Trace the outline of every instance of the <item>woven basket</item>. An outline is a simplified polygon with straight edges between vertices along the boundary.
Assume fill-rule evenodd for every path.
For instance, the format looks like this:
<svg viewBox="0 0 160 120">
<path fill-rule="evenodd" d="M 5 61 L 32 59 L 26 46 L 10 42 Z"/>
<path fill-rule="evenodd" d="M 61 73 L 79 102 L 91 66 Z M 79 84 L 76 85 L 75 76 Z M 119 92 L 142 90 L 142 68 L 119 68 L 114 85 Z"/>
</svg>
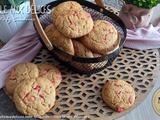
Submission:
<svg viewBox="0 0 160 120">
<path fill-rule="evenodd" d="M 36 11 L 35 7 L 33 7 L 33 10 L 32 11 L 36 14 L 32 14 L 32 18 L 36 20 L 34 20 L 35 30 L 36 28 L 38 35 L 39 33 L 39 38 L 42 43 L 51 53 L 55 58 L 63 64 L 65 65 L 74 71 L 78 72 L 79 73 L 85 73 L 90 74 L 98 72 L 110 65 L 111 65 L 120 52 L 123 47 L 124 43 L 126 39 L 126 29 L 124 24 L 119 17 L 105 9 L 105 8 L 99 6 L 87 1 L 77 0 L 73 0 L 81 4 L 84 10 L 91 14 L 93 20 L 97 20 L 99 19 L 108 21 L 112 23 L 117 30 L 120 36 L 119 48 L 114 51 L 113 52 L 106 55 L 100 57 L 90 58 L 83 58 L 71 55 L 61 50 L 55 46 L 51 44 L 51 43 L 44 32 L 44 28 L 48 25 L 52 23 L 52 21 L 51 12 L 47 12 L 48 7 L 50 10 L 57 6 L 59 4 L 67 0 L 59 0 L 50 3 L 42 7 L 40 11 L 36 13 Z M 35 5 L 35 1 L 33 0 L 31 0 L 31 6 L 36 6 Z"/>
</svg>

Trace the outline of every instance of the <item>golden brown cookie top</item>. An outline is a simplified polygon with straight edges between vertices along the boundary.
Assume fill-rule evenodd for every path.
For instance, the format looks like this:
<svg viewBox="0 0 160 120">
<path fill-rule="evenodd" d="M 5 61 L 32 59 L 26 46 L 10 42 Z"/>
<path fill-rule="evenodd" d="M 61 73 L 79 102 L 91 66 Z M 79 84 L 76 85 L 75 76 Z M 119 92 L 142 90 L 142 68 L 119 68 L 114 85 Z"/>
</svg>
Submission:
<svg viewBox="0 0 160 120">
<path fill-rule="evenodd" d="M 57 86 L 58 87 L 62 80 L 62 76 L 60 70 L 54 65 L 50 63 L 41 63 L 37 64 L 37 65 L 39 72 L 39 77 L 46 78 L 52 82 L 56 89 Z"/>
<path fill-rule="evenodd" d="M 92 51 L 85 47 L 80 41 L 76 40 L 72 40 L 73 42 L 73 44 L 75 52 L 75 56 L 86 58 L 93 58 L 93 54 Z"/>
<path fill-rule="evenodd" d="M 55 88 L 51 81 L 46 78 L 39 78 L 41 77 L 37 78 L 27 79 L 21 82 L 16 88 L 13 96 L 14 100 L 17 110 L 23 114 L 31 116 L 38 116 L 43 115 L 47 112 L 53 107 L 55 100 L 56 93 L 55 92 Z"/>
<path fill-rule="evenodd" d="M 61 33 L 57 30 L 55 30 L 52 35 L 51 42 L 53 44 L 60 49 L 64 51 L 69 54 L 74 55 L 75 52 L 74 51 L 73 43 L 71 39 L 66 37 Z"/>
<path fill-rule="evenodd" d="M 89 13 L 82 10 L 67 10 L 63 12 L 61 12 L 63 13 L 59 15 L 56 20 L 55 23 L 56 28 L 64 35 L 69 38 L 76 38 L 81 37 L 87 34 L 92 30 L 93 26 L 93 21 L 91 15 Z"/>
<path fill-rule="evenodd" d="M 101 57 L 102 55 L 97 53 L 93 53 L 93 56 L 96 57 Z"/>
<path fill-rule="evenodd" d="M 82 43 L 85 45 L 94 52 L 101 54 L 106 55 L 108 51 L 110 51 L 117 45 L 118 33 L 116 29 L 110 22 L 103 20 L 98 20 L 94 21 L 94 26 L 91 32 L 83 37 L 81 39 Z"/>
<path fill-rule="evenodd" d="M 83 10 L 82 6 L 77 2 L 75 1 L 67 1 L 65 2 L 64 2 L 55 7 L 52 12 L 52 17 L 53 23 L 56 19 L 58 15 L 59 16 L 63 11 L 75 9 L 73 10 Z"/>
<path fill-rule="evenodd" d="M 111 48 L 110 51 L 107 52 L 107 54 L 109 54 L 113 52 L 119 48 L 119 43 L 120 45 L 121 38 L 120 34 L 118 34 L 118 38 L 116 43 L 118 44 L 115 44 L 115 45 L 112 50 Z"/>
<path fill-rule="evenodd" d="M 103 88 L 102 91 L 102 97 L 105 103 L 112 108 L 117 111 L 120 112 L 133 106 L 135 99 L 135 92 L 132 86 L 126 82 L 122 80 L 111 80 L 107 82 L 106 83 Z"/>
<path fill-rule="evenodd" d="M 73 44 L 70 38 L 65 37 L 64 35 L 57 30 L 54 24 L 52 24 L 48 25 L 45 29 L 45 32 L 47 36 L 53 45 L 55 45 L 55 46 L 69 54 L 74 55 L 74 51 Z"/>
<path fill-rule="evenodd" d="M 13 95 L 14 90 L 17 85 L 22 81 L 25 79 L 31 78 L 38 77 L 39 72 L 37 67 L 34 63 L 26 62 L 25 63 L 21 63 L 15 66 L 10 70 L 6 79 L 6 91 L 11 95 Z"/>
<path fill-rule="evenodd" d="M 54 23 L 50 24 L 44 29 L 46 30 L 44 30 L 49 40 L 51 41 L 51 40 L 53 36 L 53 32 L 56 30 L 57 30 L 54 24 L 52 24 Z"/>
</svg>

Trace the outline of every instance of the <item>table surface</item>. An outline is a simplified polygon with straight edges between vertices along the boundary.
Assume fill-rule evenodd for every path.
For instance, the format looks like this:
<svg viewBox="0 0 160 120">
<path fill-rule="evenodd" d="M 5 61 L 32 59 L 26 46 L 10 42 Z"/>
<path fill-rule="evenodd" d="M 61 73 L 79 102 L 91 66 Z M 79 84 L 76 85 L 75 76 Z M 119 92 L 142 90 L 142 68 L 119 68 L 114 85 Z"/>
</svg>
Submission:
<svg viewBox="0 0 160 120">
<path fill-rule="evenodd" d="M 154 111 L 152 104 L 152 99 L 155 92 L 159 89 L 160 89 L 160 74 L 152 90 L 145 100 L 139 105 L 134 109 L 128 113 L 123 116 L 120 117 L 115 120 L 160 120 L 160 116 Z M 12 116 L 21 115 L 16 109 L 14 104 L 11 99 L 9 99 L 7 95 L 4 93 L 3 89 L 0 89 L 0 116 Z M 43 0 L 38 0 L 40 1 L 36 3 L 38 4 L 42 4 L 42 3 L 44 4 L 45 3 L 41 1 Z M 117 0 L 113 0 L 111 4 L 112 4 Z M 10 103 L 9 107 L 8 105 L 7 107 L 7 103 Z M 53 0 L 51 0 L 46 1 L 49 2 Z M 3 118 L 0 118 L 0 120 L 3 120 L 3 119 Z M 112 6 L 115 6 L 116 2 L 115 4 Z M 26 119 L 24 120 L 28 120 L 30 119 Z M 15 120 L 13 118 L 12 120 Z M 7 119 L 4 119 L 5 120 L 7 120 Z M 9 120 L 10 120 L 12 119 L 8 119 Z M 89 0 L 91 1 L 93 0 Z"/>
</svg>

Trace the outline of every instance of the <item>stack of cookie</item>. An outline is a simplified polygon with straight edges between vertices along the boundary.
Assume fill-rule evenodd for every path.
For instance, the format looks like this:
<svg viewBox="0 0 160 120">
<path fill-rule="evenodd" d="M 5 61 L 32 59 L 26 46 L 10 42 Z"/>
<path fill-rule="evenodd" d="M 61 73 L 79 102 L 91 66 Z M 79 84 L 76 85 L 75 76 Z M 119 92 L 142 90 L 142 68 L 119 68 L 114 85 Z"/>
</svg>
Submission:
<svg viewBox="0 0 160 120">
<path fill-rule="evenodd" d="M 52 19 L 53 23 L 52 23 L 45 28 L 45 32 L 52 44 L 69 54 L 79 57 L 85 58 L 89 58 L 100 57 L 104 55 L 106 55 L 112 52 L 118 48 L 119 46 L 120 37 L 117 30 L 116 29 L 110 22 L 103 20 L 98 20 L 94 21 L 89 13 L 83 10 L 82 6 L 78 3 L 74 1 L 67 1 L 60 4 L 53 9 L 52 14 Z"/>
<path fill-rule="evenodd" d="M 7 91 L 9 95 L 13 96 L 13 99 L 15 103 L 17 110 L 26 115 L 33 116 L 39 116 L 43 115 L 47 112 L 54 106 L 56 93 L 55 90 L 56 88 L 60 83 L 62 79 L 62 77 L 61 73 L 57 67 L 52 64 L 46 63 L 35 64 L 33 63 L 28 62 L 24 63 L 21 63 L 15 66 L 10 70 L 6 79 L 6 91 Z"/>
</svg>

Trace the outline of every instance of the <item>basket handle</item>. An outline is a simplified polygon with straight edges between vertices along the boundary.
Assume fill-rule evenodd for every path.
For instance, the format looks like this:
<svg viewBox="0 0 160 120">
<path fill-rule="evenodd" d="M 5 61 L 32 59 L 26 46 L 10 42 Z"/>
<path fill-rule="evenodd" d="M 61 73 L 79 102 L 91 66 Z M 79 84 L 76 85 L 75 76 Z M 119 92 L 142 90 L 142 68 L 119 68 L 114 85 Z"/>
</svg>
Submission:
<svg viewBox="0 0 160 120">
<path fill-rule="evenodd" d="M 105 8 L 105 7 L 102 0 L 94 0 L 96 4 L 104 8 Z"/>
<path fill-rule="evenodd" d="M 30 4 L 32 12 L 32 16 L 36 29 L 37 27 L 38 32 L 40 35 L 47 48 L 50 50 L 53 50 L 53 46 L 48 38 L 45 33 L 42 27 L 36 12 L 36 9 L 35 0 L 30 0 Z"/>
</svg>

